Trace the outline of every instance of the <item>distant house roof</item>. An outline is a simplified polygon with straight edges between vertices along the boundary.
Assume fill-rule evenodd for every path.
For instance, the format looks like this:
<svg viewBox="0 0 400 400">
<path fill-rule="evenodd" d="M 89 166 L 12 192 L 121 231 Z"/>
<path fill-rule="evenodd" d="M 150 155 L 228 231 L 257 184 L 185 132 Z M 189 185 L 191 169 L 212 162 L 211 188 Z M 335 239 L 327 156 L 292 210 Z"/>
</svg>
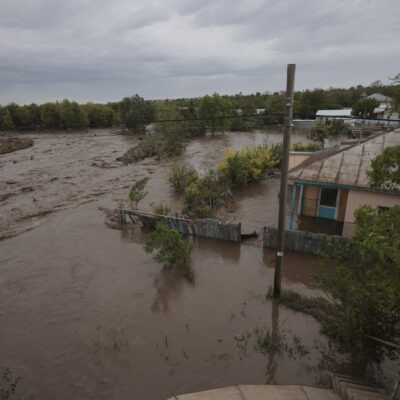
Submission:
<svg viewBox="0 0 400 400">
<path fill-rule="evenodd" d="M 341 109 L 337 110 L 318 110 L 316 114 L 317 118 L 319 116 L 333 117 L 350 116 L 351 116 L 352 109 Z"/>
<path fill-rule="evenodd" d="M 379 106 L 374 109 L 373 113 L 381 113 L 387 111 L 385 110 L 389 110 L 390 112 L 391 106 L 386 103 L 381 103 Z"/>
<path fill-rule="evenodd" d="M 388 102 L 392 101 L 392 98 L 389 97 L 379 93 L 375 93 L 373 94 L 368 96 L 367 98 L 370 99 L 374 99 L 378 101 L 379 102 Z"/>
<path fill-rule="evenodd" d="M 380 133 L 370 137 L 362 143 L 346 147 L 342 149 L 338 147 L 332 148 L 316 153 L 300 164 L 289 173 L 289 180 L 296 181 L 301 181 L 318 184 L 330 184 L 365 189 L 369 189 L 369 179 L 366 173 L 371 167 L 371 161 L 387 147 L 400 145 L 400 129 L 387 133 Z M 394 189 L 400 190 L 400 185 Z"/>
</svg>

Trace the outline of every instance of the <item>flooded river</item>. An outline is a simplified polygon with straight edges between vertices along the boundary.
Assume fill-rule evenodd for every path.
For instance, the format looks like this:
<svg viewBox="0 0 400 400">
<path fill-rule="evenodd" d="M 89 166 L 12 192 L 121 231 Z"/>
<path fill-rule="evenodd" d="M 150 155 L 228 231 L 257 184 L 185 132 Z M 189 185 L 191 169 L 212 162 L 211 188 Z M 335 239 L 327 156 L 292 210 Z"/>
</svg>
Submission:
<svg viewBox="0 0 400 400">
<path fill-rule="evenodd" d="M 25 399 L 126 399 L 161 400 L 175 394 L 237 384 L 260 384 L 267 383 L 329 386 L 329 371 L 350 372 L 355 371 L 346 354 L 341 354 L 329 340 L 319 333 L 319 324 L 312 318 L 272 304 L 265 296 L 273 281 L 272 251 L 262 250 L 259 239 L 239 244 L 195 238 L 191 267 L 194 273 L 193 283 L 173 271 L 165 271 L 142 249 L 148 237 L 139 227 L 114 230 L 105 225 L 102 207 L 113 208 L 126 204 L 128 189 L 134 181 L 149 175 L 148 195 L 140 204 L 140 209 L 149 210 L 151 201 L 163 201 L 171 205 L 174 212 L 180 212 L 181 204 L 167 181 L 170 162 L 149 160 L 125 166 L 114 160 L 137 142 L 135 137 L 115 136 L 104 131 L 76 134 L 30 135 L 36 139 L 32 148 L 0 156 L 0 191 L 1 195 L 0 240 L 0 371 L 8 367 L 21 378 L 17 392 Z M 278 179 L 271 179 L 238 194 L 235 201 L 235 213 L 229 215 L 230 219 L 242 223 L 244 231 L 261 230 L 263 225 L 276 223 Z M 241 148 L 245 144 L 275 143 L 283 138 L 279 132 L 257 132 L 253 133 L 228 133 L 220 137 L 199 139 L 188 144 L 186 160 L 199 169 L 206 170 L 222 159 L 227 147 Z M 312 278 L 313 257 L 288 253 L 285 262 L 283 286 L 311 296 L 321 295 Z M 257 344 L 268 335 L 274 337 L 273 345 L 267 351 Z M 293 141 L 305 141 L 305 135 L 296 135 Z"/>
</svg>

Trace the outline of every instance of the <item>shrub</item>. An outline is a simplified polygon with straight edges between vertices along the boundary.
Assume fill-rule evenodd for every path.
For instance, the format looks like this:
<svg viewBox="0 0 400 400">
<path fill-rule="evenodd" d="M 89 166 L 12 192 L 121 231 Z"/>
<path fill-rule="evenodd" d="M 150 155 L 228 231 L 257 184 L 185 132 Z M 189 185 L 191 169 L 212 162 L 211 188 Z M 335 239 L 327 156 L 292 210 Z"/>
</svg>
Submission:
<svg viewBox="0 0 400 400">
<path fill-rule="evenodd" d="M 292 146 L 291 150 L 293 151 L 304 152 L 315 152 L 321 150 L 321 145 L 318 143 L 312 142 L 308 142 L 310 143 L 296 143 Z"/>
<path fill-rule="evenodd" d="M 275 143 L 270 146 L 272 154 L 274 158 L 277 162 L 275 168 L 280 168 L 281 160 L 282 162 L 283 147 L 283 143 Z"/>
<path fill-rule="evenodd" d="M 175 163 L 172 168 L 168 180 L 173 186 L 176 192 L 183 193 L 188 186 L 193 183 L 198 179 L 198 175 L 197 171 L 193 168 L 182 163 Z"/>
<path fill-rule="evenodd" d="M 239 151 L 235 151 L 232 149 L 228 149 L 224 160 L 218 164 L 217 168 L 218 174 L 226 184 L 238 187 L 246 186 L 251 183 L 258 182 L 262 177 L 265 172 L 270 171 L 276 166 L 278 162 L 274 157 L 269 146 L 263 145 L 250 149 L 246 146 Z"/>
<path fill-rule="evenodd" d="M 319 284 L 331 294 L 337 305 L 340 312 L 335 325 L 335 336 L 350 349 L 360 350 L 371 345 L 367 335 L 394 342 L 400 337 L 400 282 L 398 278 L 400 274 L 400 206 L 395 206 L 378 214 L 376 210 L 367 205 L 355 211 L 357 228 L 352 241 L 344 247 L 337 249 L 335 256 L 335 260 L 338 265 L 333 271 L 323 262 L 319 276 Z M 331 257 L 325 256 L 323 261 L 329 262 Z"/>
<path fill-rule="evenodd" d="M 325 148 L 324 147 L 324 143 L 325 139 L 330 137 L 331 135 L 330 131 L 328 129 L 325 125 L 325 124 L 323 120 L 317 120 L 316 122 L 316 126 L 312 128 L 311 133 L 308 138 L 313 142 L 320 146 L 321 149 Z"/>
<path fill-rule="evenodd" d="M 136 182 L 131 188 L 129 194 L 129 200 L 132 208 L 134 203 L 135 204 L 135 208 L 137 208 L 138 204 L 147 194 L 148 193 L 144 190 L 150 177 L 146 177 Z"/>
<path fill-rule="evenodd" d="M 215 171 L 211 170 L 204 177 L 200 177 L 189 185 L 184 192 L 183 200 L 185 205 L 184 212 L 189 214 L 191 213 L 201 218 L 206 218 L 212 215 L 212 209 L 219 207 L 219 197 L 223 191 L 223 187 L 221 184 Z"/>
<path fill-rule="evenodd" d="M 162 202 L 158 203 L 151 203 L 151 206 L 154 213 L 158 215 L 169 215 L 171 211 L 171 208 L 167 205 Z"/>
<path fill-rule="evenodd" d="M 131 148 L 122 156 L 116 159 L 117 161 L 121 161 L 125 164 L 131 163 L 137 161 L 150 157 L 158 156 L 159 158 L 162 151 L 163 144 L 163 140 L 162 136 L 158 135 L 150 135 L 144 137 L 142 141 L 137 145 Z"/>
<path fill-rule="evenodd" d="M 167 268 L 173 267 L 177 267 L 187 271 L 188 269 L 188 265 L 193 247 L 193 244 L 187 239 L 183 238 L 179 230 L 169 228 L 164 221 L 158 222 L 154 231 L 150 235 L 150 237 L 145 246 L 146 253 L 151 253 L 155 251 L 158 251 L 154 258 L 158 262 L 162 264 Z"/>
</svg>

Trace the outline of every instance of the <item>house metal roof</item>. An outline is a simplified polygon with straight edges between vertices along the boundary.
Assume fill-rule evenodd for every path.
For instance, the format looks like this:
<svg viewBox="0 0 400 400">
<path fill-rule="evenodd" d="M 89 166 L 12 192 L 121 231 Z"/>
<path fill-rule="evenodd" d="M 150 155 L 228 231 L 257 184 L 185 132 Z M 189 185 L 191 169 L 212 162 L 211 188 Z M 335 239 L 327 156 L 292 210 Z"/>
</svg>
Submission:
<svg viewBox="0 0 400 400">
<path fill-rule="evenodd" d="M 369 99 L 374 99 L 378 101 L 379 102 L 388 102 L 392 101 L 392 98 L 389 97 L 379 93 L 374 93 L 367 97 Z"/>
<path fill-rule="evenodd" d="M 371 161 L 387 147 L 400 145 L 400 128 L 394 131 L 386 133 L 379 133 L 370 137 L 362 143 L 346 147 L 341 149 L 337 147 L 318 152 L 300 164 L 289 173 L 289 179 L 293 181 L 305 181 L 318 184 L 324 183 L 352 187 L 365 188 L 369 188 L 369 179 L 366 172 L 371 169 Z M 400 185 L 394 189 L 400 191 Z M 387 189 L 383 187 L 379 189 Z"/>
<path fill-rule="evenodd" d="M 341 116 L 351 116 L 352 109 L 341 109 L 337 110 L 318 110 L 316 114 L 316 116 L 338 117 Z"/>
</svg>

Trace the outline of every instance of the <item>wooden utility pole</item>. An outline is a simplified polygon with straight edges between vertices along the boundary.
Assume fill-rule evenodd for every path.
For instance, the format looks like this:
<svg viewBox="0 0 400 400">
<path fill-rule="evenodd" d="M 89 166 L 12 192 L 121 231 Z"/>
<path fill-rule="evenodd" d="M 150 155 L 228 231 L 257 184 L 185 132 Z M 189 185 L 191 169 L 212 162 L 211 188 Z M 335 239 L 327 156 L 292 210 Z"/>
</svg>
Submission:
<svg viewBox="0 0 400 400">
<path fill-rule="evenodd" d="M 275 298 L 279 298 L 281 293 L 281 288 L 282 270 L 284 250 L 285 236 L 286 210 L 287 195 L 288 175 L 289 157 L 290 139 L 290 135 L 292 123 L 294 94 L 294 85 L 296 64 L 287 64 L 287 70 L 286 103 L 284 127 L 283 148 L 281 167 L 281 176 L 279 200 L 279 216 L 278 225 L 277 248 L 274 281 L 274 288 L 273 295 Z"/>
</svg>

